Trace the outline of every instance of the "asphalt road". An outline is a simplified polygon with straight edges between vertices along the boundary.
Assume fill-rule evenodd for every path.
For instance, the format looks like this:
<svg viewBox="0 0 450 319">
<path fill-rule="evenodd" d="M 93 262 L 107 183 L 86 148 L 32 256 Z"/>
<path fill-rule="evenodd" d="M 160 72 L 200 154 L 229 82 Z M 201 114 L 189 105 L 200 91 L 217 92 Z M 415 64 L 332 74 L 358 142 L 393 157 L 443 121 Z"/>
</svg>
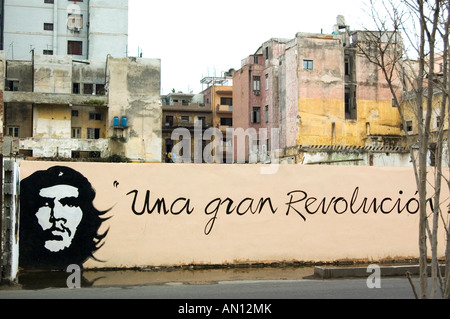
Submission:
<svg viewBox="0 0 450 319">
<path fill-rule="evenodd" d="M 326 280 L 318 279 L 286 280 L 228 281 L 204 283 L 200 284 L 170 283 L 126 286 L 112 286 L 71 289 L 67 288 L 50 288 L 33 290 L 9 288 L 0 290 L 0 299 L 145 299 L 160 300 L 164 299 L 173 300 L 280 300 L 307 299 L 415 299 L 414 294 L 407 278 L 382 278 L 380 288 L 368 288 L 366 279 L 336 279 Z M 418 287 L 417 279 L 414 284 Z"/>
</svg>

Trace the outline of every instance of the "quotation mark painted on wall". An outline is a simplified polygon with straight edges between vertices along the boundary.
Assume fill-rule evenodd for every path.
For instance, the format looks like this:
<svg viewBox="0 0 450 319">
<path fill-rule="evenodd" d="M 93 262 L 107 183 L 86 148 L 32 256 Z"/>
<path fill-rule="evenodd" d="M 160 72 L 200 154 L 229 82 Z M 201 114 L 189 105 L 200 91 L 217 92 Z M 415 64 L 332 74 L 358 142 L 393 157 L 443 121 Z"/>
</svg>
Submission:
<svg viewBox="0 0 450 319">
<path fill-rule="evenodd" d="M 119 183 L 118 181 L 114 181 L 113 185 L 116 189 L 117 187 L 118 189 Z"/>
<path fill-rule="evenodd" d="M 380 288 L 381 288 L 381 270 L 380 266 L 372 264 L 367 267 L 367 272 L 372 274 L 368 277 L 366 282 L 369 289 Z"/>
<path fill-rule="evenodd" d="M 68 277 L 66 281 L 67 287 L 70 289 L 77 289 L 81 288 L 81 267 L 75 264 L 73 264 L 68 266 L 66 272 L 72 274 L 68 276 Z"/>
</svg>

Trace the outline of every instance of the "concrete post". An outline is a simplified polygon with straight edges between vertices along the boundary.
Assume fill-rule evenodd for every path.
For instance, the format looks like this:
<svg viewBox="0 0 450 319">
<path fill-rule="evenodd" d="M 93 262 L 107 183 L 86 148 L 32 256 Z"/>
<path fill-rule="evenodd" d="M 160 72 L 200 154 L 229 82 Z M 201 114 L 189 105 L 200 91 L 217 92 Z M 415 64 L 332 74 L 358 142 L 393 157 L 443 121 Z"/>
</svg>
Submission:
<svg viewBox="0 0 450 319">
<path fill-rule="evenodd" d="M 3 165 L 4 171 L 4 177 L 3 186 L 4 190 L 3 207 L 4 234 L 3 238 L 2 267 L 1 279 L 2 283 L 13 284 L 17 282 L 19 254 L 19 180 L 19 168 L 17 163 L 12 160 L 5 160 Z"/>
</svg>

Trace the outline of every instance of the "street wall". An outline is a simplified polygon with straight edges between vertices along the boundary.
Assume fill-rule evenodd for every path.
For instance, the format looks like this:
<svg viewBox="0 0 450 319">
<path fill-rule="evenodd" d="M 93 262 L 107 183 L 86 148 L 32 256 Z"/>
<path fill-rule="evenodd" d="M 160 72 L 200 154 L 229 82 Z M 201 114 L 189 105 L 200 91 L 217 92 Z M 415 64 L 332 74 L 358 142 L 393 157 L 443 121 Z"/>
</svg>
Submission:
<svg viewBox="0 0 450 319">
<path fill-rule="evenodd" d="M 52 254 L 58 255 L 59 267 L 83 261 L 85 268 L 123 268 L 157 266 L 209 265 L 284 262 L 331 262 L 341 260 L 358 260 L 379 261 L 385 259 L 417 258 L 419 213 L 413 168 L 283 165 L 277 166 L 251 165 L 139 164 L 68 163 L 24 161 L 20 163 L 21 188 L 20 241 L 21 267 L 26 268 L 39 264 L 44 268 L 43 260 L 52 260 Z M 85 176 L 95 190 L 94 207 L 105 214 L 97 232 L 106 235 L 98 240 L 100 248 L 93 252 L 94 258 L 78 256 L 79 248 L 67 254 L 81 242 L 76 237 L 83 234 L 82 224 L 89 224 L 91 217 L 84 206 L 81 223 L 64 226 L 76 234 L 71 241 L 55 230 L 43 240 L 46 247 L 57 247 L 59 239 L 68 242 L 70 247 L 54 253 L 48 248 L 37 254 L 39 248 L 33 248 L 34 254 L 30 253 L 31 246 L 41 243 L 32 237 L 46 227 L 64 228 L 55 222 L 58 200 L 64 197 L 64 192 L 48 196 L 51 178 L 42 173 L 33 174 L 56 166 L 52 174 L 64 179 L 60 183 L 67 185 L 77 178 L 74 172 L 62 169 L 67 166 Z M 37 207 L 29 204 L 41 201 L 31 196 L 34 191 L 48 199 Z M 441 204 L 447 221 L 447 191 L 445 186 Z M 80 202 L 64 203 L 76 214 L 84 199 Z M 41 221 L 37 228 L 27 222 L 27 216 Z M 439 255 L 444 256 L 444 236 L 441 232 Z M 42 217 L 52 210 L 47 207 L 54 207 L 48 223 L 42 222 Z M 28 186 L 23 182 L 37 176 Z M 86 196 L 80 187 L 77 196 Z"/>
</svg>

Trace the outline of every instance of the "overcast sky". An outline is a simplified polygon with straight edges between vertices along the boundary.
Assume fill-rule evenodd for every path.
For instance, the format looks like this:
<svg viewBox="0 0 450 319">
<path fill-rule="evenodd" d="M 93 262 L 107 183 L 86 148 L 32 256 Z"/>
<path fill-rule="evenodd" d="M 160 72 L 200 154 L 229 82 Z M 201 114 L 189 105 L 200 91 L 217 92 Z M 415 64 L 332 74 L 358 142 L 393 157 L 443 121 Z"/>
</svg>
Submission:
<svg viewBox="0 0 450 319">
<path fill-rule="evenodd" d="M 162 1 L 136 0 L 129 0 L 129 41 L 128 54 L 136 57 L 140 51 L 144 58 L 161 58 L 162 94 L 167 94 L 173 89 L 187 93 L 198 93 L 202 91 L 201 79 L 206 76 L 218 76 L 232 68 L 238 70 L 241 66 L 241 60 L 254 53 L 262 43 L 272 38 L 294 38 L 297 32 L 332 33 L 338 15 L 343 15 L 353 31 L 359 29 L 370 21 L 367 12 L 367 0 L 260 0 L 256 1 L 240 0 L 213 1 L 209 0 L 166 0 Z"/>
</svg>

